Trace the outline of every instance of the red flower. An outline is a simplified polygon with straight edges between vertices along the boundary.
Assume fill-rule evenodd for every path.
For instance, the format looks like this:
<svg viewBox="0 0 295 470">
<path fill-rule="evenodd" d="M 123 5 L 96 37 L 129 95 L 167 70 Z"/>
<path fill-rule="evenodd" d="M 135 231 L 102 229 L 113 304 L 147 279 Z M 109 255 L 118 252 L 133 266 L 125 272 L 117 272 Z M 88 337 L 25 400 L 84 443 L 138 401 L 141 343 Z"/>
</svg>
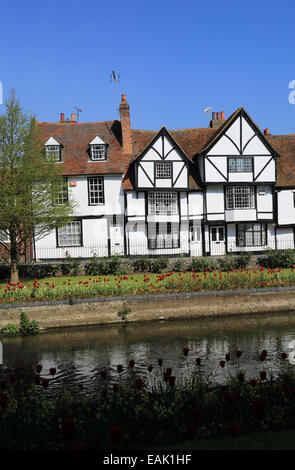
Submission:
<svg viewBox="0 0 295 470">
<path fill-rule="evenodd" d="M 117 364 L 117 372 L 119 373 L 123 372 L 124 368 L 123 369 L 123 365 L 119 364 L 118 366 Z"/>
<path fill-rule="evenodd" d="M 225 361 L 223 360 L 220 361 L 220 365 L 223 369 L 225 365 Z"/>
<path fill-rule="evenodd" d="M 242 351 L 238 350 L 236 350 L 236 356 L 237 358 L 241 357 L 242 353 Z"/>
<path fill-rule="evenodd" d="M 10 377 L 10 380 L 13 384 L 15 382 L 16 378 L 14 373 L 11 373 L 9 377 Z"/>
<path fill-rule="evenodd" d="M 201 359 L 200 358 L 196 358 L 196 363 L 199 367 L 201 363 Z"/>
<path fill-rule="evenodd" d="M 184 349 L 183 347 L 183 352 L 184 356 L 187 356 L 189 352 L 189 348 L 185 347 Z"/>
<path fill-rule="evenodd" d="M 172 387 L 175 385 L 175 381 L 176 377 L 174 376 L 170 376 L 169 379 L 169 386 Z"/>
<path fill-rule="evenodd" d="M 198 410 L 192 410 L 192 414 L 193 420 L 195 425 L 200 426 L 201 426 L 202 422 L 202 412 Z"/>
<path fill-rule="evenodd" d="M 228 352 L 225 356 L 226 361 L 229 361 L 230 359 L 230 355 Z"/>
<path fill-rule="evenodd" d="M 61 423 L 61 427 L 63 439 L 67 441 L 74 441 L 76 437 L 76 426 L 75 421 L 73 417 L 67 417 L 69 418 L 64 418 L 62 422 Z"/>
<path fill-rule="evenodd" d="M 43 378 L 42 383 L 43 388 L 47 389 L 49 384 L 49 380 L 48 379 L 44 379 Z"/>
<path fill-rule="evenodd" d="M 56 368 L 50 368 L 50 373 L 53 377 L 54 376 L 56 372 Z"/>
<path fill-rule="evenodd" d="M 113 442 L 119 442 L 121 439 L 122 431 L 123 427 L 120 425 L 115 425 L 111 427 L 109 433 L 110 440 Z"/>
<path fill-rule="evenodd" d="M 281 355 L 281 359 L 284 360 L 287 358 L 287 354 L 284 352 L 282 352 Z"/>
<path fill-rule="evenodd" d="M 8 397 L 7 393 L 3 393 L 1 394 L 0 395 L 0 404 L 1 408 L 4 408 L 5 407 L 7 403 Z"/>
<path fill-rule="evenodd" d="M 101 391 L 101 395 L 105 398 L 107 396 L 108 390 L 109 389 L 103 388 Z"/>
<path fill-rule="evenodd" d="M 244 382 L 244 377 L 246 376 L 242 373 L 239 373 L 238 375 L 238 379 L 241 383 Z"/>
<path fill-rule="evenodd" d="M 267 404 L 267 400 L 264 400 L 259 397 L 252 399 L 252 414 L 258 419 L 263 419 L 264 417 L 265 411 Z"/>
<path fill-rule="evenodd" d="M 263 361 L 264 361 L 267 355 L 267 351 L 265 350 L 263 350 L 260 355 L 260 360 Z"/>
<path fill-rule="evenodd" d="M 102 379 L 106 379 L 107 374 L 106 370 L 102 370 L 101 372 L 100 370 L 100 374 Z"/>
<path fill-rule="evenodd" d="M 133 368 L 135 364 L 135 362 L 132 358 L 132 361 L 131 359 L 129 365 L 131 369 L 132 368 Z"/>
<path fill-rule="evenodd" d="M 148 371 L 151 373 L 153 369 L 153 366 L 151 365 L 148 366 Z"/>
<path fill-rule="evenodd" d="M 166 372 L 168 375 L 169 377 L 172 373 L 172 368 L 166 368 Z"/>
<path fill-rule="evenodd" d="M 256 386 L 257 382 L 255 378 L 252 378 L 250 382 L 251 386 L 254 388 Z"/>
<path fill-rule="evenodd" d="M 158 365 L 161 367 L 163 364 L 163 360 L 164 359 L 160 358 L 158 360 Z"/>
<path fill-rule="evenodd" d="M 40 364 L 39 363 L 36 367 L 36 371 L 39 375 L 42 370 L 42 365 Z"/>
<path fill-rule="evenodd" d="M 232 421 L 228 423 L 228 430 L 229 434 L 233 437 L 237 437 L 239 433 L 240 427 L 239 423 L 235 422 L 236 421 Z"/>
<path fill-rule="evenodd" d="M 164 377 L 164 381 L 167 382 L 168 382 L 170 375 L 166 372 L 165 371 L 163 375 Z"/>
<path fill-rule="evenodd" d="M 192 423 L 188 424 L 186 424 L 186 434 L 187 438 L 192 439 L 196 436 L 197 432 L 197 430 L 194 424 Z"/>
<path fill-rule="evenodd" d="M 136 387 L 139 391 L 142 387 L 143 385 L 143 380 L 141 378 L 137 378 L 135 381 Z"/>
<path fill-rule="evenodd" d="M 113 391 L 116 392 L 120 389 L 119 388 L 118 384 L 114 383 L 116 384 L 113 384 Z"/>
<path fill-rule="evenodd" d="M 264 380 L 262 381 L 266 380 L 266 375 L 267 377 L 266 370 L 265 372 L 264 370 L 260 372 L 260 376 L 261 380 Z"/>
<path fill-rule="evenodd" d="M 39 375 L 35 375 L 34 380 L 35 384 L 38 385 L 40 384 L 41 379 Z"/>
</svg>

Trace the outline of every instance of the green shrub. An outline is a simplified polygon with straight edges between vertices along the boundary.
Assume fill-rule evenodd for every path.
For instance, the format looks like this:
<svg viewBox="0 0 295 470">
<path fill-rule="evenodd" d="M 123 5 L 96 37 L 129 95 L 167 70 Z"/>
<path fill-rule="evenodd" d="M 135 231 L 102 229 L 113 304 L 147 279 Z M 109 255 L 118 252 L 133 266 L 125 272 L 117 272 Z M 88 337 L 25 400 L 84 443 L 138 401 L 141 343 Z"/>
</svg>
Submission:
<svg viewBox="0 0 295 470">
<path fill-rule="evenodd" d="M 20 330 L 19 326 L 11 323 L 9 323 L 3 327 L 1 331 L 2 335 L 8 337 L 12 337 L 17 336 L 20 334 Z"/>
<path fill-rule="evenodd" d="M 192 271 L 199 272 L 203 272 L 207 270 L 217 270 L 219 266 L 216 260 L 205 257 L 193 257 L 192 260 L 191 264 L 190 264 L 188 269 Z"/>
<path fill-rule="evenodd" d="M 10 266 L 5 264 L 0 264 L 0 278 L 1 280 L 6 279 L 4 280 L 9 279 L 10 275 Z"/>
<path fill-rule="evenodd" d="M 284 250 L 271 250 L 267 251 L 265 255 L 261 257 L 258 261 L 260 265 L 264 267 L 275 268 L 292 268 L 295 263 L 295 259 L 294 250 L 290 249 Z"/>
<path fill-rule="evenodd" d="M 150 266 L 150 271 L 154 273 L 159 273 L 166 269 L 168 265 L 168 259 L 164 257 L 160 257 L 159 259 L 154 259 L 156 260 L 151 261 Z"/>
<path fill-rule="evenodd" d="M 237 267 L 236 264 L 236 257 L 231 255 L 218 259 L 220 260 L 218 260 L 220 268 L 223 271 L 228 271 L 232 270 Z"/>
<path fill-rule="evenodd" d="M 139 272 L 144 272 L 149 271 L 150 266 L 150 262 L 149 258 L 141 257 L 137 258 L 135 258 L 132 263 L 133 270 Z"/>
<path fill-rule="evenodd" d="M 127 319 L 127 314 L 132 310 L 128 307 L 125 308 L 121 310 L 117 313 L 118 317 L 122 319 L 124 321 L 128 320 Z"/>
<path fill-rule="evenodd" d="M 239 268 L 244 269 L 249 265 L 252 255 L 252 253 L 250 252 L 243 252 L 245 253 L 240 253 L 240 254 L 236 256 L 236 267 Z"/>
<path fill-rule="evenodd" d="M 86 276 L 87 275 L 96 275 L 98 272 L 99 266 L 101 263 L 101 261 L 99 261 L 96 254 L 94 253 L 91 259 L 90 259 L 88 263 L 86 263 L 84 268 Z"/>
<path fill-rule="evenodd" d="M 182 272 L 185 268 L 186 266 L 184 260 L 180 258 L 181 259 L 179 259 L 175 262 L 173 266 L 173 270 L 176 272 Z"/>
<path fill-rule="evenodd" d="M 35 320 L 30 321 L 27 314 L 25 312 L 21 312 L 20 319 L 20 333 L 23 335 L 34 335 L 39 334 L 40 331 L 39 326 L 37 321 Z"/>
</svg>

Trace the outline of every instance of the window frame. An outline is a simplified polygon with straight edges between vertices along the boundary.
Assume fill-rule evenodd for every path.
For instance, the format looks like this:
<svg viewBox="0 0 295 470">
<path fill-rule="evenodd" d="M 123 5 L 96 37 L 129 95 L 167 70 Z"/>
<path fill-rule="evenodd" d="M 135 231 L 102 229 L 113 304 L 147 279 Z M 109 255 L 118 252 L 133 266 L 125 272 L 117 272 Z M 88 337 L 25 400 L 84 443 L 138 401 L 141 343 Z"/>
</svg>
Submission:
<svg viewBox="0 0 295 470">
<path fill-rule="evenodd" d="M 63 179 L 63 183 L 64 187 L 59 190 L 60 195 L 64 189 L 64 194 L 66 191 L 66 196 L 64 201 L 62 202 L 57 202 L 57 200 L 54 200 L 54 205 L 63 205 L 68 204 L 69 200 L 68 182 L 68 178 L 66 177 L 62 177 Z"/>
<path fill-rule="evenodd" d="M 91 161 L 103 161 L 107 160 L 107 148 L 106 144 L 90 144 L 90 157 Z M 94 153 L 92 152 L 96 151 L 98 152 L 99 150 L 94 148 L 94 147 L 98 147 L 103 148 L 103 152 L 104 158 L 94 158 Z"/>
<path fill-rule="evenodd" d="M 261 247 L 267 245 L 267 224 L 258 222 L 252 222 L 250 223 L 240 223 L 236 224 L 236 247 Z M 255 234 L 260 234 L 260 243 L 256 243 Z M 252 243 L 247 242 L 247 238 L 246 234 L 251 235 L 252 239 Z M 254 230 L 254 226 L 259 226 L 257 225 L 261 226 L 259 230 Z M 244 242 L 239 235 L 240 233 L 244 234 Z M 250 230 L 246 230 L 247 227 L 251 229 Z M 243 229 L 238 227 L 244 226 Z"/>
<path fill-rule="evenodd" d="M 96 175 L 98 176 L 91 176 L 87 178 L 88 197 L 88 205 L 91 206 L 103 205 L 105 202 L 105 197 L 104 180 L 104 176 Z M 91 181 L 94 179 L 101 179 L 102 183 L 101 182 L 102 188 L 102 201 L 100 202 L 91 202 L 91 192 L 93 192 L 95 191 L 90 189 Z"/>
<path fill-rule="evenodd" d="M 149 191 L 147 198 L 147 215 L 179 215 L 179 208 L 177 192 L 173 191 Z M 165 211 L 162 211 L 163 207 L 169 207 L 168 204 L 165 204 L 165 194 L 171 194 L 171 199 L 170 210 L 166 209 Z M 160 199 L 159 195 L 162 195 L 162 202 Z"/>
<path fill-rule="evenodd" d="M 169 221 L 167 222 L 161 222 L 149 223 L 155 224 L 154 231 L 155 237 L 152 239 L 150 230 L 152 230 L 151 225 L 148 226 L 148 249 L 175 249 L 180 248 L 180 223 L 174 223 Z M 160 230 L 160 226 L 165 226 L 165 231 Z M 176 226 L 177 230 L 174 230 Z M 177 237 L 173 236 L 177 234 Z"/>
<path fill-rule="evenodd" d="M 82 229 L 82 220 L 80 219 L 76 219 L 78 220 L 74 220 L 61 227 L 57 227 L 56 230 L 56 239 L 57 247 L 59 248 L 63 248 L 76 247 L 83 246 Z M 75 244 L 72 243 L 67 245 L 61 244 L 60 243 L 60 236 L 59 231 L 64 228 L 73 224 L 79 224 L 80 230 L 79 234 L 78 232 L 79 239 L 79 243 L 75 243 Z M 63 238 L 66 239 L 66 237 L 64 237 L 64 235 L 68 235 L 69 234 L 65 233 L 63 234 Z"/>
<path fill-rule="evenodd" d="M 252 173 L 253 171 L 253 157 L 228 157 L 228 173 Z M 237 169 L 237 162 L 241 162 L 242 160 L 242 162 L 249 161 L 251 162 L 251 169 L 243 169 L 241 170 Z M 231 162 L 235 162 L 235 169 L 233 170 L 229 167 L 231 167 Z"/>
<path fill-rule="evenodd" d="M 58 162 L 62 160 L 61 149 L 61 145 L 45 145 L 46 156 L 46 160 L 49 161 L 54 161 Z M 53 155 L 53 153 L 50 153 L 49 150 L 50 147 L 55 147 L 59 150 L 55 150 L 55 152 L 58 152 L 58 158 L 48 158 L 47 159 L 48 155 Z"/>
<path fill-rule="evenodd" d="M 255 187 L 251 185 L 236 185 L 234 186 L 225 186 L 224 197 L 225 195 L 225 210 L 255 210 L 257 205 L 256 202 L 256 194 Z M 245 202 L 247 196 L 249 200 L 249 204 L 243 206 L 242 202 Z M 243 195 L 242 188 L 247 189 L 248 195 L 245 191 Z M 241 201 L 241 206 L 237 202 L 239 197 Z M 230 202 L 230 197 L 232 199 Z M 230 193 L 231 190 L 231 195 Z"/>
<path fill-rule="evenodd" d="M 171 179 L 172 177 L 172 163 L 170 162 L 155 162 L 155 178 L 158 179 Z M 161 166 L 165 166 L 165 164 L 168 169 L 169 167 L 169 176 L 158 176 L 157 172 L 160 165 Z"/>
</svg>

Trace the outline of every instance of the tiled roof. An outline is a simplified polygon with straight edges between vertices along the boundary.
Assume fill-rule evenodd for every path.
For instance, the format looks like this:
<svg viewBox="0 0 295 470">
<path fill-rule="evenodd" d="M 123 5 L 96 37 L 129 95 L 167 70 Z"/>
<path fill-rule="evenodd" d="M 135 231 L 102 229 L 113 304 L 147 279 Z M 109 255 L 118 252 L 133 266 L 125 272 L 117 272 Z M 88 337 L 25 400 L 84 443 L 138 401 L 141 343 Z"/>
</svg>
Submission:
<svg viewBox="0 0 295 470">
<path fill-rule="evenodd" d="M 267 135 L 266 137 L 272 147 L 277 151 L 280 156 L 276 161 L 277 163 L 277 179 L 276 186 L 295 186 L 295 134 L 291 134 L 287 135 Z"/>
<path fill-rule="evenodd" d="M 88 123 L 74 123 L 65 121 L 64 123 L 57 123 L 37 122 L 37 126 L 41 131 L 41 137 L 44 143 L 52 136 L 63 146 L 62 157 L 63 175 L 109 174 L 123 174 L 123 164 L 121 140 L 121 126 L 119 121 L 108 121 Z M 90 161 L 89 148 L 89 143 L 98 135 L 107 145 L 107 161 Z"/>
<path fill-rule="evenodd" d="M 124 169 L 121 140 L 121 126 L 120 121 L 104 121 L 91 123 L 57 123 L 37 122 L 38 126 L 42 133 L 42 139 L 45 143 L 52 135 L 63 147 L 63 175 L 119 174 L 123 174 Z M 198 190 L 201 186 L 197 165 L 193 163 L 195 156 L 205 150 L 220 134 L 222 130 L 241 108 L 230 116 L 221 128 L 198 128 L 170 130 L 169 133 L 192 162 L 190 166 L 189 188 Z M 295 134 L 288 135 L 270 135 L 264 136 L 269 143 L 278 154 L 277 163 L 277 186 L 295 186 Z M 129 168 L 124 178 L 123 186 L 124 190 L 132 190 L 134 186 L 134 162 L 159 131 L 143 130 L 132 130 L 133 148 L 134 155 L 130 160 Z M 108 144 L 107 161 L 90 161 L 88 150 L 89 144 L 97 135 Z"/>
</svg>

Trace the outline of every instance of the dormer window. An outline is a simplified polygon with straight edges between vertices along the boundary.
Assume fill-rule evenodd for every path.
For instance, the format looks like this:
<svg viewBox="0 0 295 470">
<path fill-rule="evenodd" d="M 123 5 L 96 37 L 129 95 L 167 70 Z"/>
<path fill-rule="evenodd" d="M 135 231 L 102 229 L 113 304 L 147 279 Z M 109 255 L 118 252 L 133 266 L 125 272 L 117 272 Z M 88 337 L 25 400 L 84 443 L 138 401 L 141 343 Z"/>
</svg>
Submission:
<svg viewBox="0 0 295 470">
<path fill-rule="evenodd" d="M 61 161 L 61 145 L 52 137 L 51 136 L 45 144 L 46 154 L 46 158 L 47 160 L 56 161 Z"/>
<path fill-rule="evenodd" d="M 96 161 L 106 160 L 106 145 L 99 136 L 96 136 L 90 144 L 90 156 L 91 160 Z"/>
</svg>

